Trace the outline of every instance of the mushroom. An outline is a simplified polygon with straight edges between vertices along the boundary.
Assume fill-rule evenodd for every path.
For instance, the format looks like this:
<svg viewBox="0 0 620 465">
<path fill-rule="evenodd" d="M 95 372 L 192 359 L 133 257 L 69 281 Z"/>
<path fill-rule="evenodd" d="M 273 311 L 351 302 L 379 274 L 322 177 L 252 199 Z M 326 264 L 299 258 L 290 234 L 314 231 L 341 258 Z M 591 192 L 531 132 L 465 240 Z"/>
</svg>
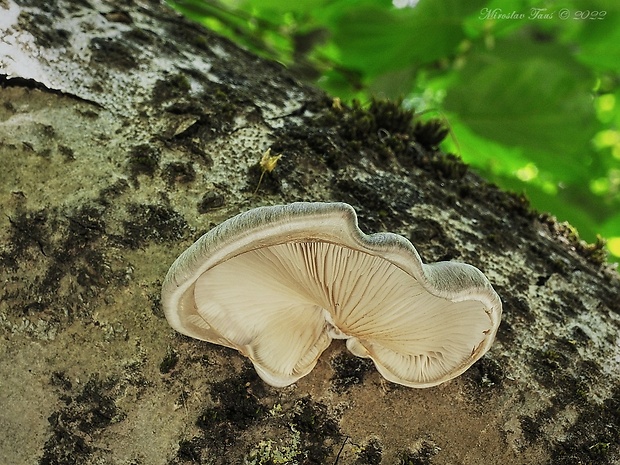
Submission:
<svg viewBox="0 0 620 465">
<path fill-rule="evenodd" d="M 371 358 L 381 375 L 391 382 L 418 388 L 434 386 L 460 375 L 489 350 L 499 325 L 502 309 L 500 299 L 483 273 L 471 265 L 453 262 L 423 263 L 414 246 L 402 236 L 391 233 L 364 234 L 358 227 L 355 210 L 346 203 L 295 203 L 287 205 L 259 207 L 228 219 L 204 235 L 178 257 L 168 272 L 163 285 L 162 302 L 167 320 L 174 329 L 188 336 L 236 349 L 250 359 L 261 379 L 277 388 L 290 385 L 310 372 L 333 339 L 346 339 L 346 346 L 355 356 Z"/>
</svg>

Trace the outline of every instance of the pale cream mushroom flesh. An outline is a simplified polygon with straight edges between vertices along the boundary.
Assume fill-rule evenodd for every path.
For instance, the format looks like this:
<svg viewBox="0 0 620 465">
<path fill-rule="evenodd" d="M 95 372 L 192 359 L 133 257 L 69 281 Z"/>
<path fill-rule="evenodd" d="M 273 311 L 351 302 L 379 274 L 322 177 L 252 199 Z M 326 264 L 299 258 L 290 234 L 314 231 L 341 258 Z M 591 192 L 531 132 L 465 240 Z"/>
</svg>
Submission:
<svg viewBox="0 0 620 465">
<path fill-rule="evenodd" d="M 485 276 L 474 266 L 453 262 L 423 263 L 413 245 L 402 236 L 390 233 L 365 234 L 358 228 L 355 210 L 346 203 L 295 203 L 287 205 L 260 207 L 233 217 L 208 232 L 182 254 L 171 267 L 163 284 L 162 301 L 166 317 L 173 328 L 188 336 L 236 349 L 250 359 L 261 378 L 270 385 L 280 387 L 292 384 L 312 370 L 321 354 L 333 339 L 346 339 L 346 346 L 355 356 L 371 358 L 378 370 L 387 380 L 407 386 L 420 388 L 434 386 L 460 375 L 490 349 L 500 322 L 501 301 Z"/>
</svg>

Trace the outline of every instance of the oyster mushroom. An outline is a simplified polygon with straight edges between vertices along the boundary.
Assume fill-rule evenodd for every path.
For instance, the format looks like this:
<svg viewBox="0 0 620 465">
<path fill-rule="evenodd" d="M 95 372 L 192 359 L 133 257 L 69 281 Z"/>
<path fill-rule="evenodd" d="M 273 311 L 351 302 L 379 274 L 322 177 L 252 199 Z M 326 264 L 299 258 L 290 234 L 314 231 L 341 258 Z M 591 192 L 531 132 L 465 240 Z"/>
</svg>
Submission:
<svg viewBox="0 0 620 465">
<path fill-rule="evenodd" d="M 260 207 L 228 219 L 204 235 L 177 258 L 171 267 L 163 283 L 162 302 L 167 320 L 174 329 L 188 336 L 236 349 L 251 360 L 257 372 L 268 384 L 279 387 L 293 383 L 310 372 L 332 339 L 346 339 L 346 346 L 355 355 L 372 359 L 378 370 L 388 381 L 419 388 L 434 386 L 460 375 L 490 348 L 499 325 L 502 311 L 500 299 L 484 275 L 472 265 L 450 262 L 423 264 L 414 246 L 402 236 L 390 233 L 365 234 L 358 228 L 355 210 L 346 203 L 294 203 L 289 205 Z"/>
</svg>

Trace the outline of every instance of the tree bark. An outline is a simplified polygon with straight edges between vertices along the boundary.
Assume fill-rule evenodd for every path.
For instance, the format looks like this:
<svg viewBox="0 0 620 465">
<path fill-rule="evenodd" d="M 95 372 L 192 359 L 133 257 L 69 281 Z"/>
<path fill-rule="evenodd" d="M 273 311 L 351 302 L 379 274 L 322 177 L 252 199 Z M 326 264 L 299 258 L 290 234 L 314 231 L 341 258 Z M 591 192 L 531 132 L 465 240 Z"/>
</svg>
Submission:
<svg viewBox="0 0 620 465">
<path fill-rule="evenodd" d="M 10 464 L 226 464 L 230 463 L 447 464 L 605 464 L 620 463 L 620 283 L 617 272 L 602 262 L 600 247 L 583 244 L 570 227 L 531 210 L 526 200 L 489 185 L 455 158 L 436 151 L 441 132 L 434 125 L 418 123 L 394 104 L 375 101 L 368 109 L 343 107 L 317 89 L 299 83 L 281 66 L 264 60 L 181 18 L 160 2 L 87 0 L 40 2 L 5 0 L 0 1 L 0 146 L 1 262 L 0 319 L 0 462 Z M 173 260 L 200 235 L 227 218 L 252 207 L 301 201 L 344 201 L 356 207 L 363 232 L 392 231 L 411 239 L 425 261 L 454 260 L 474 264 L 488 276 L 505 304 L 502 324 L 492 350 L 462 376 L 435 388 L 416 390 L 385 382 L 369 362 L 353 357 L 336 340 L 310 374 L 289 388 L 273 389 L 257 378 L 248 361 L 236 352 L 176 334 L 167 324 L 158 301 L 162 279 Z M 267 149 L 282 156 L 275 169 L 262 175 L 259 161 Z"/>
</svg>

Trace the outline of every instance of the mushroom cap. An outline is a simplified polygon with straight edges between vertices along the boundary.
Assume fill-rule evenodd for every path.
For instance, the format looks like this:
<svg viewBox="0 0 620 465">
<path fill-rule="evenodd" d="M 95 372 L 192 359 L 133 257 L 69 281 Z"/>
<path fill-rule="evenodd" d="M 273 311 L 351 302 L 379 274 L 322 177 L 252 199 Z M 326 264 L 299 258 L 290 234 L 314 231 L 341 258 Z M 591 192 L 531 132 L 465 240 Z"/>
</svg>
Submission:
<svg viewBox="0 0 620 465">
<path fill-rule="evenodd" d="M 291 384 L 310 372 L 332 339 L 346 339 L 347 348 L 355 355 L 372 359 L 378 370 L 388 381 L 419 388 L 434 386 L 460 375 L 490 349 L 500 322 L 502 309 L 500 299 L 483 273 L 471 265 L 453 262 L 423 263 L 414 246 L 404 237 L 391 233 L 364 234 L 358 227 L 354 209 L 346 203 L 300 203 L 260 207 L 228 219 L 204 235 L 178 257 L 169 270 L 163 285 L 162 302 L 167 320 L 174 329 L 188 336 L 237 349 L 251 360 L 258 374 L 269 384 L 279 387 Z"/>
</svg>

